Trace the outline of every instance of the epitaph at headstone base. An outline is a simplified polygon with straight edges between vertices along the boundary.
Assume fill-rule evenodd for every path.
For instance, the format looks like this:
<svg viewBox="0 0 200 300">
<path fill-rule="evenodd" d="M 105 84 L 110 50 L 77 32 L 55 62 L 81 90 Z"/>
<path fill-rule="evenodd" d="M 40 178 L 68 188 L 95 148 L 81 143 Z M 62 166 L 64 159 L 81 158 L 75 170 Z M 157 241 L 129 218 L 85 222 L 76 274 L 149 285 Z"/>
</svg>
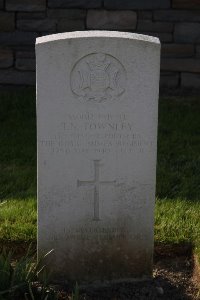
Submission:
<svg viewBox="0 0 200 300">
<path fill-rule="evenodd" d="M 88 282 L 103 280 L 114 280 L 131 278 L 144 279 L 152 275 L 153 237 L 155 193 L 158 93 L 160 49 L 159 39 L 138 34 L 100 31 L 57 34 L 38 38 L 36 45 L 37 69 L 37 130 L 38 152 L 38 257 L 53 249 L 54 251 L 47 260 L 48 267 L 53 270 L 54 279 Z"/>
</svg>

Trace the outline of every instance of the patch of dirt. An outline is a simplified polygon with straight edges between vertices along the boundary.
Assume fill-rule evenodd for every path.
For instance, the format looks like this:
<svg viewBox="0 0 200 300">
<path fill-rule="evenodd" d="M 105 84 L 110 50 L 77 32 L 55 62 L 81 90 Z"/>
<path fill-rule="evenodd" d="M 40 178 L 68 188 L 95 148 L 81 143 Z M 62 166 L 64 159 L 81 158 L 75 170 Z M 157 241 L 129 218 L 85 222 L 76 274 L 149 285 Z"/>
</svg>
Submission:
<svg viewBox="0 0 200 300">
<path fill-rule="evenodd" d="M 194 283 L 192 279 L 193 269 L 193 260 L 184 255 L 180 257 L 172 258 L 163 258 L 157 261 L 154 266 L 153 279 L 149 281 L 131 283 L 133 282 L 127 282 L 115 284 L 111 284 L 106 286 L 98 287 L 80 287 L 80 299 L 83 300 L 137 300 L 162 300 L 160 299 L 167 300 L 195 300 L 200 299 L 198 296 L 198 290 Z M 60 299 L 71 299 L 69 291 L 64 292 Z"/>
<path fill-rule="evenodd" d="M 4 247 L 6 250 L 7 251 L 11 251 L 12 253 L 12 257 L 15 259 L 19 259 L 23 256 L 26 255 L 28 250 L 30 254 L 36 253 L 37 249 L 37 245 L 35 241 L 31 242 L 17 241 L 4 241 L 0 240 L 0 250 L 1 252 Z"/>
<path fill-rule="evenodd" d="M 197 263 L 197 259 L 193 257 L 191 245 L 182 244 L 184 245 L 156 245 L 155 249 L 153 279 L 145 282 L 128 282 L 118 283 L 101 286 L 80 287 L 80 295 L 79 300 L 160 300 L 200 300 L 200 267 Z M 73 299 L 71 286 L 67 285 L 57 285 L 55 288 L 59 291 L 60 295 L 59 300 L 68 300 Z M 17 259 L 26 253 L 28 246 L 28 244 L 19 243 L 19 246 L 14 243 L 7 243 L 7 248 L 15 249 L 15 254 Z M 36 250 L 36 244 L 33 242 L 32 247 L 33 251 Z M 0 242 L 0 249 L 2 245 Z M 199 290 L 197 287 L 199 284 Z"/>
<path fill-rule="evenodd" d="M 193 276 L 193 280 L 197 287 L 198 286 L 199 288 L 199 296 L 200 294 L 200 263 L 198 258 L 195 254 L 194 259 L 194 263 Z M 200 299 L 200 296 L 199 297 Z"/>
<path fill-rule="evenodd" d="M 127 282 L 107 285 L 100 287 L 80 287 L 80 299 L 83 300 L 159 300 L 195 300 L 200 299 L 199 289 L 197 287 L 197 281 L 194 280 L 194 270 L 197 270 L 195 262 L 193 258 L 191 245 L 184 244 L 182 245 L 157 245 L 155 248 L 154 262 L 153 279 L 145 282 Z M 70 292 L 66 290 L 62 295 L 60 299 L 70 299 Z"/>
</svg>

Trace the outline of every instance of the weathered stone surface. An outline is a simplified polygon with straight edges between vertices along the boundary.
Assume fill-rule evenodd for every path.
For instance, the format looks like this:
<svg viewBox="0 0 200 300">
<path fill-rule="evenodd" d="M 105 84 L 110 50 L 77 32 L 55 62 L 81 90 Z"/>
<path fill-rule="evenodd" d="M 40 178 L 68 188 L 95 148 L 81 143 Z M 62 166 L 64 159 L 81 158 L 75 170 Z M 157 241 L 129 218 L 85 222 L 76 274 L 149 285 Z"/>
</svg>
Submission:
<svg viewBox="0 0 200 300">
<path fill-rule="evenodd" d="M 3 45 L 34 45 L 35 41 L 35 40 L 38 35 L 37 33 L 29 32 L 25 32 L 15 31 L 17 32 L 0 33 L 0 44 Z"/>
<path fill-rule="evenodd" d="M 53 19 L 58 19 L 63 18 L 75 20 L 80 19 L 85 19 L 86 17 L 87 10 L 83 9 L 49 9 L 48 8 L 47 13 L 48 18 Z"/>
<path fill-rule="evenodd" d="M 131 11 L 122 11 L 102 10 L 89 10 L 87 16 L 87 29 L 105 29 L 110 30 L 108 29 L 115 30 L 133 30 L 136 28 L 137 16 L 135 12 Z"/>
<path fill-rule="evenodd" d="M 16 69 L 24 71 L 35 71 L 35 59 L 33 58 L 17 58 L 15 64 Z"/>
<path fill-rule="evenodd" d="M 7 12 L 3 11 L 0 11 L 0 32 L 4 32 L 13 31 L 15 30 L 15 17 L 14 13 Z"/>
<path fill-rule="evenodd" d="M 75 0 L 77 1 L 71 0 L 48 0 L 48 7 L 53 8 L 100 8 L 102 5 L 102 1 L 100 0 Z"/>
<path fill-rule="evenodd" d="M 0 70 L 0 84 L 4 84 L 19 85 L 35 85 L 35 72 L 27 72 L 17 71 L 13 69 L 9 69 L 5 70 L 1 69 L 3 70 Z"/>
<path fill-rule="evenodd" d="M 162 87 L 173 88 L 178 87 L 179 83 L 179 74 L 174 72 L 173 73 L 171 72 L 161 72 L 160 81 L 160 87 Z"/>
<path fill-rule="evenodd" d="M 196 56 L 200 58 L 200 45 L 197 45 L 196 48 Z"/>
<path fill-rule="evenodd" d="M 51 20 L 52 19 L 58 20 L 57 27 L 57 31 L 60 32 L 69 31 L 84 30 L 85 28 L 85 22 L 86 14 L 86 10 L 82 9 L 49 9 L 48 12 L 48 16 Z"/>
<path fill-rule="evenodd" d="M 51 34 L 49 32 L 43 31 L 45 32 L 40 32 L 38 33 L 38 37 L 40 37 L 45 36 Z"/>
<path fill-rule="evenodd" d="M 42 11 L 46 10 L 46 0 L 10 0 L 6 0 L 6 10 L 17 11 L 31 11 L 29 12 L 36 11 Z"/>
<path fill-rule="evenodd" d="M 12 66 L 13 64 L 13 52 L 9 49 L 4 49 L 0 48 L 0 68 L 7 68 Z"/>
<path fill-rule="evenodd" d="M 200 23 L 176 23 L 175 26 L 174 38 L 175 42 L 191 43 L 195 43 L 200 42 Z"/>
<path fill-rule="evenodd" d="M 160 47 L 158 39 L 135 34 L 103 31 L 87 31 L 61 34 L 39 38 L 36 45 L 37 69 L 38 187 L 38 250 L 39 257 L 49 250 L 55 249 L 46 262 L 53 270 L 53 277 L 57 279 L 85 281 L 132 278 L 144 278 L 152 275 L 153 233 L 153 222 L 155 195 L 157 123 Z"/>
<path fill-rule="evenodd" d="M 193 9 L 200 9 L 200 1 L 198 0 L 172 0 L 172 7 L 174 8 L 178 8 Z"/>
<path fill-rule="evenodd" d="M 28 31 L 39 32 L 43 31 L 50 32 L 55 32 L 56 30 L 56 21 L 54 20 L 42 19 L 40 20 L 36 19 L 32 19 L 34 20 L 28 19 L 30 20 L 18 20 L 17 23 L 17 29 L 19 30 Z"/>
<path fill-rule="evenodd" d="M 16 54 L 16 58 L 35 58 L 35 52 L 32 50 L 17 50 L 15 56 Z"/>
<path fill-rule="evenodd" d="M 104 7 L 110 9 L 149 9 L 153 9 L 170 8 L 170 0 L 128 0 L 104 0 Z"/>
<path fill-rule="evenodd" d="M 162 43 L 166 43 L 171 42 L 173 41 L 173 37 L 172 33 L 155 32 L 143 32 L 143 34 L 149 35 L 151 36 L 158 37 Z"/>
<path fill-rule="evenodd" d="M 62 19 L 58 22 L 57 27 L 57 31 L 60 32 L 71 31 L 75 31 L 84 30 L 85 28 L 85 24 L 84 20 L 74 20 Z"/>
<path fill-rule="evenodd" d="M 152 11 L 145 11 L 139 10 L 138 13 L 138 19 L 151 20 L 152 19 L 152 15 L 153 15 Z"/>
<path fill-rule="evenodd" d="M 181 73 L 181 86 L 184 87 L 192 88 L 196 88 L 200 89 L 200 74 L 185 73 Z"/>
<path fill-rule="evenodd" d="M 24 19 L 26 20 L 29 19 L 27 20 L 32 19 L 45 19 L 46 17 L 46 13 L 44 12 L 18 12 L 17 15 L 17 19 Z"/>
<path fill-rule="evenodd" d="M 165 57 L 172 57 L 176 58 L 185 57 L 190 57 L 194 56 L 194 45 L 190 44 L 162 44 L 162 56 Z"/>
<path fill-rule="evenodd" d="M 168 22 L 155 22 L 148 20 L 139 20 L 137 26 L 137 31 L 142 32 L 147 32 L 145 31 L 152 32 L 172 32 L 173 30 L 173 24 Z"/>
<path fill-rule="evenodd" d="M 171 58 L 164 58 L 162 59 L 161 60 L 161 70 L 170 71 L 176 71 L 195 72 L 200 72 L 200 60 L 191 58 L 186 59 L 179 58 L 181 59 Z"/>
<path fill-rule="evenodd" d="M 154 14 L 154 20 L 172 22 L 177 22 L 190 21 L 194 22 L 196 21 L 200 21 L 200 15 L 199 11 L 177 10 L 161 10 L 159 11 L 155 11 Z"/>
</svg>

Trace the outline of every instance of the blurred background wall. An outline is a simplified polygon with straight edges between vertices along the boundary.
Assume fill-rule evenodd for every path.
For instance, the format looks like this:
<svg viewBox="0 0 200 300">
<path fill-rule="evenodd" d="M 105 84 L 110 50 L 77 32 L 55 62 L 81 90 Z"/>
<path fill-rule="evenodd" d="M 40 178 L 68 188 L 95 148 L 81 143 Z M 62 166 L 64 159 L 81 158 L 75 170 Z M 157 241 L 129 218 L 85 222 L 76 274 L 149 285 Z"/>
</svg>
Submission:
<svg viewBox="0 0 200 300">
<path fill-rule="evenodd" d="M 159 38 L 162 44 L 161 73 L 161 79 L 160 83 L 161 87 L 172 88 L 200 88 L 200 0 L 86 0 L 0 0 L 0 87 L 9 86 L 35 86 L 35 59 L 34 46 L 36 37 L 49 34 L 61 32 L 81 30 L 114 30 L 134 32 L 155 36 Z"/>
</svg>

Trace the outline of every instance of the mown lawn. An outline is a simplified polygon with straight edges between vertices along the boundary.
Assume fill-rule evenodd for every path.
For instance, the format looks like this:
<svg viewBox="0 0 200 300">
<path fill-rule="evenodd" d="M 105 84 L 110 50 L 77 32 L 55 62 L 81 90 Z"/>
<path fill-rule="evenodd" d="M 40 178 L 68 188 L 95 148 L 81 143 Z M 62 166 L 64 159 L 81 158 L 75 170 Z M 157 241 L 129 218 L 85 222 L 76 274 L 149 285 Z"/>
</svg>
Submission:
<svg viewBox="0 0 200 300">
<path fill-rule="evenodd" d="M 200 97 L 171 97 L 161 97 L 159 104 L 158 158 L 157 169 L 157 195 L 155 219 L 155 239 L 156 243 L 167 243 L 167 244 L 187 242 L 191 243 L 200 257 Z M 0 241 L 36 241 L 36 222 L 37 218 L 36 205 L 36 136 L 35 95 L 33 91 L 29 90 L 6 93 L 1 92 L 0 97 L 0 199 Z"/>
</svg>

